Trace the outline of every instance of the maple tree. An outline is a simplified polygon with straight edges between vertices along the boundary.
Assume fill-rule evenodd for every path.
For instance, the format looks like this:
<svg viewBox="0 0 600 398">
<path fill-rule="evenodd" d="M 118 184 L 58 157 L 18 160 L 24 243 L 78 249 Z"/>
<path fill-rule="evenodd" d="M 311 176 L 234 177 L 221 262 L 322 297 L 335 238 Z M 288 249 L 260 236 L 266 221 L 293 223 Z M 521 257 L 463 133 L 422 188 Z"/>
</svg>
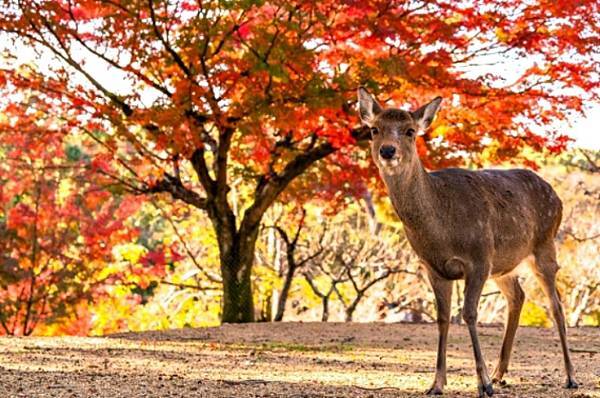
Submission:
<svg viewBox="0 0 600 398">
<path fill-rule="evenodd" d="M 33 111 L 27 117 L 19 106 L 4 108 L 0 122 L 0 333 L 15 335 L 31 335 L 39 326 L 59 323 L 67 318 L 78 318 L 69 331 L 75 334 L 86 332 L 85 324 L 89 319 L 82 315 L 86 303 L 96 299 L 105 292 L 105 286 L 123 277 L 122 273 L 106 267 L 112 260 L 112 249 L 114 245 L 134 238 L 138 231 L 125 225 L 124 221 L 136 211 L 137 203 L 105 189 L 100 180 L 92 178 L 93 168 L 91 161 L 75 142 L 66 141 L 68 125 L 53 124 Z"/>
<path fill-rule="evenodd" d="M 137 194 L 163 193 L 208 213 L 218 240 L 223 288 L 223 322 L 252 322 L 254 315 L 251 281 L 255 244 L 264 212 L 276 201 L 319 197 L 333 200 L 345 194 L 361 194 L 373 173 L 365 150 L 354 147 L 369 136 L 359 125 L 353 108 L 356 86 L 363 84 L 397 104 L 414 106 L 437 94 L 449 99 L 433 129 L 418 139 L 418 148 L 427 168 L 462 164 L 468 157 L 473 163 L 522 157 L 522 149 L 561 151 L 569 139 L 552 127 L 554 122 L 565 119 L 567 111 L 581 112 L 585 100 L 598 100 L 598 78 L 592 54 L 597 45 L 598 3 L 593 1 L 557 1 L 507 2 L 503 0 L 477 0 L 466 3 L 441 0 L 416 1 L 153 1 L 98 0 L 70 1 L 4 0 L 0 28 L 14 49 L 27 48 L 38 50 L 38 65 L 23 69 L 16 59 L 0 73 L 4 101 L 20 101 L 21 90 L 37 91 L 36 102 L 49 104 L 73 132 L 85 132 L 104 148 L 91 161 L 108 178 Z M 510 58 L 514 77 L 501 68 Z M 110 75 L 102 77 L 92 65 L 101 65 Z M 536 133 L 542 125 L 548 134 Z"/>
</svg>

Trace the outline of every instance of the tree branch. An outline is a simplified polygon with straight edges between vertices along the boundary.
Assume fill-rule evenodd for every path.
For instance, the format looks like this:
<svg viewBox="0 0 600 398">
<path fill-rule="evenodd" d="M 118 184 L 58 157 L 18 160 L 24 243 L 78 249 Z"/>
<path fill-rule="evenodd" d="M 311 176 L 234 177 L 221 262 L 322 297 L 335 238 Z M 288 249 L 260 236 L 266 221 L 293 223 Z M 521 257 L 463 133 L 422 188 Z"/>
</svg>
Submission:
<svg viewBox="0 0 600 398">
<path fill-rule="evenodd" d="M 144 190 L 143 193 L 157 193 L 166 192 L 171 194 L 173 198 L 181 200 L 197 208 L 205 210 L 207 209 L 207 199 L 202 197 L 194 191 L 183 186 L 182 182 L 176 178 L 166 173 L 165 172 L 163 179 L 158 182 L 154 185 Z"/>
<path fill-rule="evenodd" d="M 210 281 L 214 283 L 223 284 L 222 280 L 217 277 L 212 275 L 199 264 L 196 258 L 197 254 L 194 254 L 180 232 L 172 218 L 168 215 L 166 211 L 161 207 L 152 199 L 152 204 L 161 212 L 163 216 L 170 224 L 188 256 L 197 269 Z"/>
<path fill-rule="evenodd" d="M 260 179 L 255 191 L 255 201 L 246 211 L 242 223 L 242 228 L 251 228 L 260 222 L 262 215 L 278 196 L 289 184 L 295 178 L 300 175 L 316 162 L 335 152 L 338 148 L 333 146 L 329 141 L 316 146 L 309 150 L 298 155 L 286 165 L 282 171 Z M 362 127 L 349 131 L 353 138 L 358 141 L 365 141 L 369 136 L 369 132 L 367 128 Z"/>
<path fill-rule="evenodd" d="M 215 181 L 211 178 L 209 174 L 208 169 L 204 155 L 204 148 L 197 148 L 193 153 L 190 160 L 195 171 L 198 177 L 200 182 L 207 193 L 209 198 L 213 197 L 215 189 Z"/>
<path fill-rule="evenodd" d="M 153 6 L 153 0 L 148 0 L 148 4 L 149 8 L 152 25 L 154 32 L 156 36 L 163 45 L 166 51 L 170 54 L 174 61 L 180 68 L 189 79 L 193 81 L 193 74 L 192 72 L 179 55 L 171 46 L 160 32 L 157 25 L 156 17 L 155 12 Z"/>
<path fill-rule="evenodd" d="M 178 283 L 167 281 L 160 281 L 161 284 L 173 286 L 184 289 L 190 289 L 202 291 L 219 291 L 223 288 L 220 287 L 212 286 L 203 286 L 190 284 Z"/>
<path fill-rule="evenodd" d="M 600 238 L 600 233 L 594 235 L 582 237 L 576 235 L 572 232 L 569 230 L 564 230 L 565 234 L 569 235 L 571 238 L 580 243 L 590 240 L 594 240 Z"/>
</svg>

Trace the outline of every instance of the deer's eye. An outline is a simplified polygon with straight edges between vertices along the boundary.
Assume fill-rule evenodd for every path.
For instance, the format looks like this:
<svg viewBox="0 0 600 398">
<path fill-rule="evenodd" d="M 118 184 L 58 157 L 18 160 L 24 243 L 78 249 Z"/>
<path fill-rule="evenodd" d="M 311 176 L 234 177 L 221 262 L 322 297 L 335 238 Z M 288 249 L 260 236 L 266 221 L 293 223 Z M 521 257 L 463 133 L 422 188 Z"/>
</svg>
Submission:
<svg viewBox="0 0 600 398">
<path fill-rule="evenodd" d="M 415 131 L 414 129 L 410 128 L 406 131 L 405 135 L 406 134 L 408 137 L 412 137 L 414 135 Z"/>
<path fill-rule="evenodd" d="M 375 127 L 371 127 L 371 134 L 374 136 L 378 134 L 379 132 L 379 130 Z"/>
</svg>

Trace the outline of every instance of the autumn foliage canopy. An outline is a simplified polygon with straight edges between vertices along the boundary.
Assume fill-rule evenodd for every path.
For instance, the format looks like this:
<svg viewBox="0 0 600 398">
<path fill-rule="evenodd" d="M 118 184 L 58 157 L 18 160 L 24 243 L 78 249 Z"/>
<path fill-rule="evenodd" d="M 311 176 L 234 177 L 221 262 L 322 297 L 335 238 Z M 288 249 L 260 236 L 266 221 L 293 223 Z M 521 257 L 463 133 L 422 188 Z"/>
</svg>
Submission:
<svg viewBox="0 0 600 398">
<path fill-rule="evenodd" d="M 180 201 L 207 213 L 218 239 L 223 287 L 223 320 L 236 322 L 253 320 L 251 277 L 255 244 L 264 212 L 277 200 L 304 201 L 317 198 L 336 204 L 349 195 L 360 196 L 377 182 L 364 142 L 369 134 L 360 129 L 355 109 L 355 89 L 363 84 L 390 105 L 413 108 L 439 94 L 446 100 L 434 126 L 418 139 L 418 149 L 427 168 L 506 161 L 528 161 L 526 150 L 560 152 L 568 142 L 568 132 L 556 130 L 568 115 L 582 111 L 585 101 L 598 99 L 598 66 L 591 55 L 598 49 L 598 1 L 556 1 L 508 2 L 503 0 L 447 1 L 153 1 L 89 0 L 81 1 L 2 1 L 0 27 L 5 44 L 0 79 L 0 138 L 5 148 L 1 192 L 4 212 L 2 230 L 30 243 L 29 255 L 18 256 L 24 269 L 58 261 L 75 266 L 60 245 L 71 246 L 69 231 L 84 238 L 73 237 L 82 252 L 70 254 L 87 265 L 102 261 L 113 240 L 132 238 L 119 220 L 129 215 L 131 196 L 134 203 L 153 194 Z M 85 194 L 72 195 L 56 189 L 56 174 L 74 172 Z M 39 216 L 38 230 L 22 229 Z M 52 236 L 67 237 L 55 248 Z M 60 218 L 57 229 L 43 226 Z"/>
</svg>

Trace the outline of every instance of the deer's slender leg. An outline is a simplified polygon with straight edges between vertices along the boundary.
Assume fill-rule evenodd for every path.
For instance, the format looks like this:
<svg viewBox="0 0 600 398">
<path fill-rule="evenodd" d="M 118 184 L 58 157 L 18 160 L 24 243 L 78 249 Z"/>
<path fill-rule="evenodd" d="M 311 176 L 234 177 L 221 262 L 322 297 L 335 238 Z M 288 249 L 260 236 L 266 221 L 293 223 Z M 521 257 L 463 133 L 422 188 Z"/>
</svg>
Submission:
<svg viewBox="0 0 600 398">
<path fill-rule="evenodd" d="M 566 388 L 577 388 L 578 386 L 574 378 L 574 370 L 570 355 L 566 334 L 566 323 L 559 293 L 556 287 L 555 280 L 559 267 L 556 261 L 556 255 L 554 243 L 551 241 L 536 250 L 534 271 L 548 299 L 551 310 L 560 338 L 563 354 L 566 373 L 567 377 L 565 385 Z"/>
<path fill-rule="evenodd" d="M 437 320 L 439 335 L 435 378 L 432 386 L 427 392 L 428 395 L 437 395 L 441 394 L 446 383 L 446 351 L 448 331 L 450 319 L 451 307 L 452 281 L 446 280 L 430 275 L 429 279 L 436 298 Z"/>
<path fill-rule="evenodd" d="M 468 327 L 471 339 L 475 360 L 478 379 L 478 385 L 479 397 L 484 397 L 485 395 L 492 396 L 493 392 L 492 384 L 488 375 L 486 366 L 481 352 L 476 327 L 478 306 L 481 294 L 488 272 L 486 267 L 474 268 L 467 276 L 465 281 L 465 285 L 463 317 Z"/>
<path fill-rule="evenodd" d="M 503 341 L 499 359 L 493 375 L 493 383 L 501 382 L 504 375 L 507 371 L 513 343 L 518 326 L 521 310 L 525 299 L 525 295 L 516 276 L 508 275 L 495 280 L 496 284 L 506 299 L 508 307 L 506 323 Z"/>
</svg>

